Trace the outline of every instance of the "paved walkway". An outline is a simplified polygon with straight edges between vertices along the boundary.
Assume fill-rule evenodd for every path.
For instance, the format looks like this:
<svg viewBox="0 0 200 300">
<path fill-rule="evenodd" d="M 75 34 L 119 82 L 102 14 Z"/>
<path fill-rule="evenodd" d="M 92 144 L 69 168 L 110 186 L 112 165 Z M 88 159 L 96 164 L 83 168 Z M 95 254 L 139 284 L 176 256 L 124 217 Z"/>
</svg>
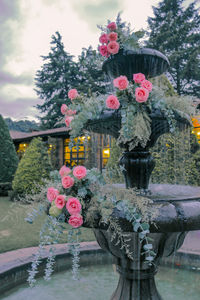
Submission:
<svg viewBox="0 0 200 300">
<path fill-rule="evenodd" d="M 37 251 L 37 247 L 29 247 L 31 248 L 27 248 L 11 251 L 4 253 L 0 254 L 0 274 L 12 268 L 12 267 L 16 267 L 22 264 L 28 263 L 32 261 L 33 260 L 33 256 L 36 252 Z M 179 252 L 194 254 L 200 255 L 200 231 L 192 231 L 187 234 L 183 245 L 179 250 Z M 96 250 L 100 249 L 99 245 L 95 242 L 85 242 L 81 243 L 81 251 L 84 250 L 92 250 L 92 249 Z M 66 244 L 57 244 L 59 245 L 55 245 L 56 249 L 56 255 L 61 254 L 68 252 L 68 248 Z M 51 246 L 46 246 L 46 251 L 45 251 L 43 256 L 46 257 L 48 256 L 48 250 Z"/>
</svg>

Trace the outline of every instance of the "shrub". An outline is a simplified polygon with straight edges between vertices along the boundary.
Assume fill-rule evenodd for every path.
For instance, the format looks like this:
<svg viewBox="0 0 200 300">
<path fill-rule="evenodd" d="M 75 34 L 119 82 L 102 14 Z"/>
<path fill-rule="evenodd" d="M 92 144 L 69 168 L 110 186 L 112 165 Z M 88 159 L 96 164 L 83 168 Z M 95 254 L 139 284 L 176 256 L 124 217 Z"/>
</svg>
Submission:
<svg viewBox="0 0 200 300">
<path fill-rule="evenodd" d="M 1 144 L 0 151 L 0 183 L 5 183 L 12 182 L 18 163 L 18 158 L 17 156 L 15 147 L 9 133 L 9 130 L 2 116 L 0 114 L 0 146 Z"/>
<path fill-rule="evenodd" d="M 14 191 L 20 194 L 27 194 L 37 192 L 39 191 L 39 186 L 44 184 L 45 179 L 48 178 L 51 170 L 51 165 L 49 159 L 47 146 L 42 142 L 41 138 L 34 138 L 31 142 L 25 153 L 20 161 L 16 172 L 14 178 L 12 186 Z"/>
<path fill-rule="evenodd" d="M 6 182 L 4 183 L 0 183 L 0 196 L 7 196 L 8 195 L 8 191 L 10 191 L 12 187 L 11 182 Z"/>
</svg>

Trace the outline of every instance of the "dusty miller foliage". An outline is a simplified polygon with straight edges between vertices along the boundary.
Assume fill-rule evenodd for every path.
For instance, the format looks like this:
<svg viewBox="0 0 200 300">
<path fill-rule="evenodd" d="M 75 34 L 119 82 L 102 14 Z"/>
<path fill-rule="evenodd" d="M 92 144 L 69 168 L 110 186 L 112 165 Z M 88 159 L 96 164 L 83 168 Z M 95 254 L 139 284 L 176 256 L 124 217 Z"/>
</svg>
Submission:
<svg viewBox="0 0 200 300">
<path fill-rule="evenodd" d="M 28 281 L 30 286 L 32 287 L 35 285 L 36 281 L 36 276 L 39 271 L 38 270 L 39 265 L 41 264 L 46 251 L 45 246 L 47 245 L 51 245 L 50 250 L 49 248 L 48 256 L 46 264 L 44 279 L 46 280 L 50 280 L 52 272 L 53 272 L 53 268 L 55 261 L 55 257 L 54 252 L 55 250 L 53 246 L 54 244 L 58 243 L 59 239 L 59 238 L 63 233 L 64 228 L 62 225 L 62 220 L 64 216 L 60 216 L 59 219 L 49 216 L 48 215 L 44 223 L 40 232 L 40 241 L 38 249 L 34 257 L 30 270 L 28 270 L 29 275 L 27 281 Z"/>
<path fill-rule="evenodd" d="M 86 221 L 92 226 L 96 225 L 96 221 L 100 214 L 99 226 L 102 223 L 106 224 L 108 227 L 107 231 L 111 233 L 111 240 L 114 244 L 119 246 L 125 253 L 130 259 L 133 259 L 133 254 L 130 249 L 131 246 L 130 241 L 130 233 L 124 232 L 120 226 L 117 219 L 112 215 L 113 210 L 116 208 L 122 213 L 123 217 L 131 223 L 134 231 L 139 233 L 139 239 L 142 246 L 143 250 L 142 254 L 144 255 L 145 261 L 151 264 L 154 258 L 155 254 L 152 248 L 153 248 L 150 237 L 147 235 L 150 233 L 149 228 L 149 221 L 153 221 L 153 219 L 158 215 L 158 210 L 152 206 L 151 207 L 152 202 L 149 198 L 139 195 L 138 192 L 133 189 L 129 189 L 121 188 L 121 186 L 115 185 L 108 185 L 104 185 L 95 196 L 91 199 L 90 206 L 86 213 Z"/>
</svg>

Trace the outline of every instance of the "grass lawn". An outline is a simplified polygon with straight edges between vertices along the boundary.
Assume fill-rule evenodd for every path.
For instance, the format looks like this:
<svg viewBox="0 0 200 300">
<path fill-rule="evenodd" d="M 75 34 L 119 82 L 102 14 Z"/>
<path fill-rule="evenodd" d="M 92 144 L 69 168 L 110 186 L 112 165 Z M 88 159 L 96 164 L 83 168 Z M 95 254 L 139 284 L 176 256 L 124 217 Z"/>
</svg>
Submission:
<svg viewBox="0 0 200 300">
<path fill-rule="evenodd" d="M 37 246 L 39 242 L 39 233 L 43 223 L 46 215 L 40 216 L 36 219 L 34 223 L 32 224 L 27 223 L 24 219 L 27 215 L 27 213 L 31 211 L 34 205 L 28 205 L 17 202 L 11 202 L 8 197 L 0 197 L 0 253 L 12 250 L 28 247 Z M 91 229 L 81 228 L 82 233 L 80 237 L 80 241 L 91 241 L 95 240 L 94 234 Z M 63 243 L 67 242 L 67 238 L 63 236 L 59 243 Z M 65 228 L 67 229 L 68 224 Z M 38 204 L 35 205 L 37 207 Z"/>
</svg>

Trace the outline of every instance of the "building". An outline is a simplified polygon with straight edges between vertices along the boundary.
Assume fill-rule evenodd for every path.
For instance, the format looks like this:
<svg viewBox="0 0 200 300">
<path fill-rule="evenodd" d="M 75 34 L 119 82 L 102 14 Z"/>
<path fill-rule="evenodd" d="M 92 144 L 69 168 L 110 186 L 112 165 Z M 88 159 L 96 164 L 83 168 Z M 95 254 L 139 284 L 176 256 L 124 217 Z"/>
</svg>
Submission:
<svg viewBox="0 0 200 300">
<path fill-rule="evenodd" d="M 16 148 L 19 158 L 21 158 L 24 153 L 29 145 L 32 139 L 36 137 L 41 137 L 44 142 L 48 145 L 48 150 L 51 157 L 52 163 L 55 168 L 59 168 L 64 164 L 67 166 L 72 167 L 75 165 L 84 165 L 89 168 L 96 167 L 102 170 L 105 166 L 110 155 L 111 136 L 91 133 L 91 135 L 86 137 L 84 136 L 80 136 L 78 144 L 78 139 L 75 139 L 76 146 L 70 148 L 70 143 L 69 134 L 66 127 L 61 127 L 43 131 L 34 131 L 30 133 L 21 132 L 15 131 L 10 131 L 11 138 L 12 138 Z"/>
</svg>

